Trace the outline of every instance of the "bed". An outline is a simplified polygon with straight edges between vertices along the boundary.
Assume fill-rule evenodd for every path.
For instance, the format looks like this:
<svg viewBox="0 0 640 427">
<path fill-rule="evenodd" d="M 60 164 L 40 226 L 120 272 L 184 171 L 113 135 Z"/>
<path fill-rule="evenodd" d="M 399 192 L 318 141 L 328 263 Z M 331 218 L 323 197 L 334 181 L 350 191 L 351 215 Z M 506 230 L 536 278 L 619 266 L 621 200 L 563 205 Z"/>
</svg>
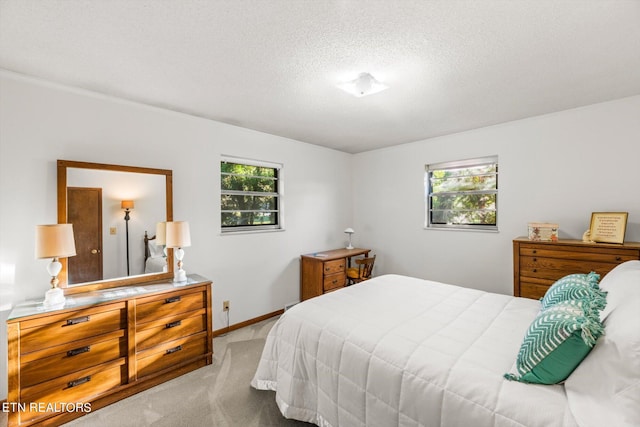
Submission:
<svg viewBox="0 0 640 427">
<path fill-rule="evenodd" d="M 616 267 L 599 284 L 607 293 L 607 306 L 601 314 L 606 333 L 564 383 L 552 385 L 529 384 L 506 380 L 502 375 L 515 371 L 515 361 L 525 333 L 542 308 L 540 301 L 497 294 L 399 275 L 386 275 L 303 302 L 286 311 L 270 331 L 251 386 L 261 390 L 274 390 L 276 401 L 283 416 L 327 427 L 350 426 L 582 426 L 640 426 L 640 261 L 630 261 Z"/>
<path fill-rule="evenodd" d="M 149 237 L 147 231 L 145 231 L 144 238 L 145 251 L 144 268 L 145 275 L 147 273 L 166 272 L 166 257 L 164 253 L 164 245 L 156 245 L 154 241 L 157 236 Z"/>
</svg>

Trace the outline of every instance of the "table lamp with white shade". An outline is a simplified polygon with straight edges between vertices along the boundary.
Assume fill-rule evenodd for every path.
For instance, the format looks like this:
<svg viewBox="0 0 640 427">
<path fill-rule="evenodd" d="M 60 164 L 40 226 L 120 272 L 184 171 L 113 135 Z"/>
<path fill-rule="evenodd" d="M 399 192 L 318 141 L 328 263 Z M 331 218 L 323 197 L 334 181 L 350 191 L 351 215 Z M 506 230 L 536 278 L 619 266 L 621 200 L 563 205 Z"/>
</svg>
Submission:
<svg viewBox="0 0 640 427">
<path fill-rule="evenodd" d="M 348 228 L 344 230 L 344 233 L 348 234 L 349 238 L 349 242 L 347 247 L 345 248 L 348 249 L 354 249 L 354 247 L 352 245 L 351 238 L 353 233 L 355 233 L 355 232 L 352 228 Z"/>
<path fill-rule="evenodd" d="M 76 252 L 72 224 L 53 224 L 49 225 L 36 225 L 35 255 L 36 259 L 52 258 L 51 263 L 47 266 L 47 270 L 51 277 L 51 287 L 45 294 L 44 306 L 47 307 L 63 305 L 65 302 L 64 292 L 58 286 L 58 275 L 62 269 L 62 265 L 58 259 L 66 257 L 75 256 Z"/>
<path fill-rule="evenodd" d="M 174 275 L 174 282 L 185 282 L 187 279 L 185 270 L 183 270 L 183 263 L 184 251 L 182 248 L 187 247 L 191 245 L 189 223 L 186 221 L 174 221 L 170 222 L 166 222 L 165 237 L 166 247 L 174 249 L 175 258 L 179 261 L 177 262 L 178 269 Z"/>
</svg>

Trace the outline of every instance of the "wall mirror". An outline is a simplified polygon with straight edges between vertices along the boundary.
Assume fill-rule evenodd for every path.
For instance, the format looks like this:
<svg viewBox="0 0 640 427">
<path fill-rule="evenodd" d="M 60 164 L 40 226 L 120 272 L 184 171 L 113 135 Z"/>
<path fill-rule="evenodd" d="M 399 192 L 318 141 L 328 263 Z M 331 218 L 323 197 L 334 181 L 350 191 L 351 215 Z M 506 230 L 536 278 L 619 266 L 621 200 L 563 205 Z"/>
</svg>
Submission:
<svg viewBox="0 0 640 427">
<path fill-rule="evenodd" d="M 173 251 L 155 243 L 156 223 L 173 220 L 172 191 L 172 170 L 61 160 L 57 161 L 57 183 L 58 223 L 73 223 L 77 256 L 61 259 L 63 269 L 59 276 L 60 287 L 65 288 L 65 293 L 70 294 L 146 282 L 173 277 Z"/>
</svg>

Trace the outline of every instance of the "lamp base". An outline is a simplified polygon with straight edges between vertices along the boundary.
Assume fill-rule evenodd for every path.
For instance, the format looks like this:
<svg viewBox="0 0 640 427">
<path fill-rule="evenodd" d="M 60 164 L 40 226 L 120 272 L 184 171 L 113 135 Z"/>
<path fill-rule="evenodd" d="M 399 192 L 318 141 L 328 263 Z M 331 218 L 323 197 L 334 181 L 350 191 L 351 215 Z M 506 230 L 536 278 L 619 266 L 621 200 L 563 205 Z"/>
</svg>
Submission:
<svg viewBox="0 0 640 427">
<path fill-rule="evenodd" d="M 185 270 L 181 269 L 179 269 L 175 272 L 174 277 L 174 282 L 179 283 L 188 281 L 187 280 L 187 276 Z"/>
<path fill-rule="evenodd" d="M 349 237 L 348 246 L 345 248 L 349 250 L 354 249 L 353 245 L 352 244 L 352 236 L 353 230 L 351 229 L 347 229 L 351 231 L 349 232 L 348 233 Z"/>
<path fill-rule="evenodd" d="M 45 299 L 43 303 L 44 307 L 55 307 L 64 305 L 66 301 L 63 290 L 57 287 L 55 287 L 48 290 L 45 295 Z"/>
</svg>

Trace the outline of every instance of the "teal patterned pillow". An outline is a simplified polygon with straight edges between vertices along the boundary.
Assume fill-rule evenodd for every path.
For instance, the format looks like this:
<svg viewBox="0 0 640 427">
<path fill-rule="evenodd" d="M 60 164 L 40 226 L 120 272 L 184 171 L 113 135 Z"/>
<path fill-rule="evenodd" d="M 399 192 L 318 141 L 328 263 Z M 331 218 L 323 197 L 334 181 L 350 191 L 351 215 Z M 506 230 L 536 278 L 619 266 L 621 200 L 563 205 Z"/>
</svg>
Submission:
<svg viewBox="0 0 640 427">
<path fill-rule="evenodd" d="M 529 328 L 525 336 L 516 360 L 517 374 L 508 373 L 503 376 L 507 379 L 528 383 L 549 384 L 555 384 L 564 381 L 588 354 L 604 330 L 599 318 L 599 309 L 592 306 L 588 299 L 580 299 L 560 302 L 540 312 Z"/>
<path fill-rule="evenodd" d="M 600 277 L 596 272 L 591 272 L 587 274 L 573 274 L 565 276 L 554 283 L 547 291 L 545 295 L 541 300 L 542 310 L 564 301 L 587 298 L 596 308 L 603 309 L 606 303 L 606 292 L 601 290 L 598 284 Z"/>
</svg>

